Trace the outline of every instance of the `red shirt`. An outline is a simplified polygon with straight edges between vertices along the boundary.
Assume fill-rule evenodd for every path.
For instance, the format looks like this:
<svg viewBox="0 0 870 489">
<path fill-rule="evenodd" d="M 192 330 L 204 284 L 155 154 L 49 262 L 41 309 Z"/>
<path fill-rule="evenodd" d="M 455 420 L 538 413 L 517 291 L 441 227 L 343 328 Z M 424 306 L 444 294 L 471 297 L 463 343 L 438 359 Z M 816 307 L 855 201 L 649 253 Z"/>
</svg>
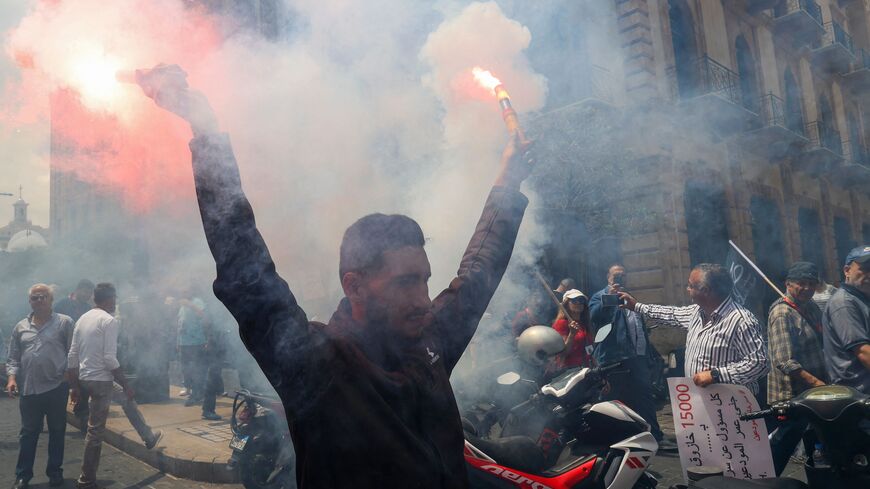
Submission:
<svg viewBox="0 0 870 489">
<path fill-rule="evenodd" d="M 592 356 L 587 353 L 587 346 L 593 345 L 593 340 L 592 336 L 588 334 L 585 327 L 581 323 L 581 326 L 575 334 L 574 339 L 567 354 L 562 357 L 562 367 L 592 367 Z M 566 338 L 570 331 L 568 319 L 558 319 L 553 323 L 552 327 L 561 334 L 563 338 Z"/>
</svg>

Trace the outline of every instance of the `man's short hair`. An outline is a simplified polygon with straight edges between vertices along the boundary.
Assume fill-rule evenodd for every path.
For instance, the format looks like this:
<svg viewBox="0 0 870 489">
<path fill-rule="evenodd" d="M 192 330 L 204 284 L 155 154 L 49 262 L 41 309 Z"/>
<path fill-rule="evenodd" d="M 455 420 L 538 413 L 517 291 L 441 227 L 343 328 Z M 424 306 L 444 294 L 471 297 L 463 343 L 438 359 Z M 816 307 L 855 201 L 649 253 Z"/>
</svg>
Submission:
<svg viewBox="0 0 870 489">
<path fill-rule="evenodd" d="M 417 222 L 407 216 L 398 214 L 388 215 L 377 213 L 364 216 L 348 227 L 344 234 L 340 248 L 339 274 L 341 279 L 347 272 L 365 272 L 378 270 L 383 264 L 383 252 L 393 250 L 408 246 L 424 248 L 425 240 L 422 230 Z"/>
<path fill-rule="evenodd" d="M 576 285 L 575 281 L 571 278 L 565 278 L 560 281 L 560 286 L 566 289 L 566 290 L 575 289 Z"/>
<path fill-rule="evenodd" d="M 39 289 L 43 289 L 48 292 L 48 295 L 53 298 L 53 292 L 50 286 L 46 284 L 42 283 L 38 283 L 31 286 L 28 291 L 28 295 L 32 295 L 35 290 Z"/>
<path fill-rule="evenodd" d="M 93 299 L 96 304 L 102 303 L 111 298 L 116 297 L 116 290 L 114 286 L 110 283 L 98 283 L 94 290 L 94 294 Z"/>
<path fill-rule="evenodd" d="M 733 287 L 733 282 L 729 270 L 720 264 L 708 263 L 702 263 L 695 266 L 692 270 L 700 270 L 702 277 L 702 284 L 707 287 L 715 294 L 719 297 L 724 298 L 728 296 L 732 291 Z"/>
<path fill-rule="evenodd" d="M 95 287 L 95 285 L 90 280 L 86 279 L 81 279 L 78 283 L 75 290 L 84 290 L 93 291 Z"/>
</svg>

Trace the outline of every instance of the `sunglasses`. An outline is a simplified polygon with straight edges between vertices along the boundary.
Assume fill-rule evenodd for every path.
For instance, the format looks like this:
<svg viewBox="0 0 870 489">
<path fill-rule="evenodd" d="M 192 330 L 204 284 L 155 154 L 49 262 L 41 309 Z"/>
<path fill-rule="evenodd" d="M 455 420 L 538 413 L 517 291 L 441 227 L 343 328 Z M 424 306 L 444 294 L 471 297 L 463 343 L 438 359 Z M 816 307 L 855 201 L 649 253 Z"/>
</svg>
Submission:
<svg viewBox="0 0 870 489">
<path fill-rule="evenodd" d="M 584 304 L 584 306 L 587 302 L 585 298 L 573 298 L 568 300 L 570 303 L 577 304 Z"/>
<path fill-rule="evenodd" d="M 48 295 L 32 295 L 28 298 L 32 301 L 36 302 L 43 301 L 48 299 Z"/>
</svg>

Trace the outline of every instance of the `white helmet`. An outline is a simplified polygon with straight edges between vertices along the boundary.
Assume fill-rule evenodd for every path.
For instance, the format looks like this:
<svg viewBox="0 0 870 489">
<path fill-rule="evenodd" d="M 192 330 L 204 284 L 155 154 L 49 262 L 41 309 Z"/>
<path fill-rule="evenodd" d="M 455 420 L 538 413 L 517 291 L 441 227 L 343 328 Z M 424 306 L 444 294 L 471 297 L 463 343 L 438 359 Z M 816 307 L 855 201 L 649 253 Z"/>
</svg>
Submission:
<svg viewBox="0 0 870 489">
<path fill-rule="evenodd" d="M 518 354 L 523 361 L 536 366 L 544 366 L 550 359 L 564 350 L 565 344 L 561 335 L 551 327 L 539 325 L 529 327 L 519 336 L 517 346 Z"/>
</svg>

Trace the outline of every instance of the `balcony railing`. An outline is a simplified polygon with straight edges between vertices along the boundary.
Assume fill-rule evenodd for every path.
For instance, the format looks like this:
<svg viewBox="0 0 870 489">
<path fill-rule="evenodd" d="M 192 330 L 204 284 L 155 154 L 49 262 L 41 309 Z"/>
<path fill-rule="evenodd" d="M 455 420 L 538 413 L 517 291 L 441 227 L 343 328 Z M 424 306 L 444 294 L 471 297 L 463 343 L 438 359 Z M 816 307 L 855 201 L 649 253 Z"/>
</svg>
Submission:
<svg viewBox="0 0 870 489">
<path fill-rule="evenodd" d="M 667 74 L 670 82 L 671 94 L 674 100 L 687 100 L 704 95 L 712 94 L 720 96 L 735 104 L 741 105 L 739 75 L 706 55 L 702 55 L 682 69 L 674 66 L 668 67 Z"/>
<path fill-rule="evenodd" d="M 807 136 L 813 146 L 827 149 L 840 156 L 843 156 L 843 147 L 839 132 L 837 130 L 821 121 L 815 121 L 807 124 L 806 129 Z"/>
<path fill-rule="evenodd" d="M 775 17 L 781 17 L 793 13 L 802 11 L 805 12 L 821 25 L 823 24 L 821 9 L 819 5 L 814 0 L 785 0 L 775 8 L 774 13 Z"/>
<path fill-rule="evenodd" d="M 864 69 L 870 69 L 870 52 L 867 51 L 861 48 L 859 48 L 855 53 L 856 59 L 853 65 L 852 71 L 856 71 Z"/>
<path fill-rule="evenodd" d="M 851 54 L 855 54 L 854 46 L 852 38 L 839 23 L 832 21 L 824 24 L 825 33 L 815 47 L 819 48 L 839 44 L 846 48 Z"/>
<path fill-rule="evenodd" d="M 772 93 L 769 93 L 760 97 L 758 105 L 760 110 L 761 120 L 764 126 L 775 126 L 788 127 L 784 101 Z"/>
</svg>

